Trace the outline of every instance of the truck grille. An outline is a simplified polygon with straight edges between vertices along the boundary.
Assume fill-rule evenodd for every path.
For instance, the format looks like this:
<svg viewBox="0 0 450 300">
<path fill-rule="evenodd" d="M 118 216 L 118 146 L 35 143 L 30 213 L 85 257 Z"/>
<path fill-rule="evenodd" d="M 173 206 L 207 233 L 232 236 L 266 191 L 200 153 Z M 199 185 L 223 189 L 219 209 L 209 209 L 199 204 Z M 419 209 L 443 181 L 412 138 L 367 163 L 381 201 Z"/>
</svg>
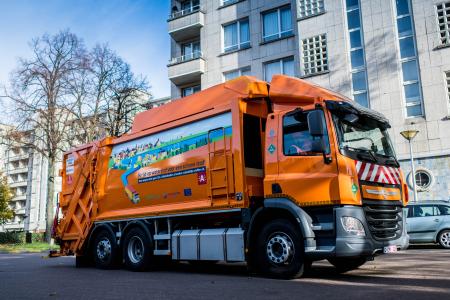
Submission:
<svg viewBox="0 0 450 300">
<path fill-rule="evenodd" d="M 394 240 L 400 237 L 402 232 L 402 207 L 395 205 L 365 205 L 363 207 L 371 234 L 376 240 L 381 241 L 385 241 Z"/>
</svg>

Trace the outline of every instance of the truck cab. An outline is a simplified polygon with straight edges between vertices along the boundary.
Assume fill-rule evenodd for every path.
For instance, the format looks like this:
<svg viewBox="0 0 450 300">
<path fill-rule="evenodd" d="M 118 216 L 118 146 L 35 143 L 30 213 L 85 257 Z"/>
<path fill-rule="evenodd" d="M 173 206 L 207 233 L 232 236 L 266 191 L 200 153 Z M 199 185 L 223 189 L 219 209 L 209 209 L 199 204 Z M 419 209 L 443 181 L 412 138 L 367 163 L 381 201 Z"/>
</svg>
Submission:
<svg viewBox="0 0 450 300">
<path fill-rule="evenodd" d="M 408 247 L 408 237 L 405 224 L 406 218 L 403 208 L 407 202 L 407 188 L 388 133 L 390 126 L 388 120 L 377 112 L 359 105 L 343 96 L 318 87 L 310 94 L 312 84 L 299 81 L 275 77 L 272 82 L 270 91 L 273 104 L 273 112 L 268 115 L 265 136 L 265 170 L 264 187 L 265 201 L 271 201 L 273 206 L 288 206 L 294 202 L 299 208 L 299 215 L 305 215 L 302 222 L 310 225 L 302 231 L 305 238 L 305 256 L 312 260 L 326 258 L 343 270 L 359 264 L 377 254 L 394 252 Z"/>
</svg>

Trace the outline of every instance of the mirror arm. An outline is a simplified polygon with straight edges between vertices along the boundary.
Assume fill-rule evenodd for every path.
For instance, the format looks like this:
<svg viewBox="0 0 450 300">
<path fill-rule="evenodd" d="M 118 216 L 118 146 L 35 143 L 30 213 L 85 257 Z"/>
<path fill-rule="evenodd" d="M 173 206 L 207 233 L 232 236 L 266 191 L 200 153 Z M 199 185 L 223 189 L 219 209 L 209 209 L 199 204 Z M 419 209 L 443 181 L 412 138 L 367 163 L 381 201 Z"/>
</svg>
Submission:
<svg viewBox="0 0 450 300">
<path fill-rule="evenodd" d="M 330 164 L 332 162 L 332 158 L 330 154 L 326 154 L 325 151 L 326 148 L 325 145 L 324 137 L 322 135 L 321 139 L 322 147 L 323 151 L 322 149 L 323 159 L 325 164 Z"/>
<path fill-rule="evenodd" d="M 332 159 L 331 155 L 328 155 L 324 153 L 326 152 L 323 152 L 323 156 L 324 162 L 325 164 L 329 164 L 332 163 Z"/>
</svg>

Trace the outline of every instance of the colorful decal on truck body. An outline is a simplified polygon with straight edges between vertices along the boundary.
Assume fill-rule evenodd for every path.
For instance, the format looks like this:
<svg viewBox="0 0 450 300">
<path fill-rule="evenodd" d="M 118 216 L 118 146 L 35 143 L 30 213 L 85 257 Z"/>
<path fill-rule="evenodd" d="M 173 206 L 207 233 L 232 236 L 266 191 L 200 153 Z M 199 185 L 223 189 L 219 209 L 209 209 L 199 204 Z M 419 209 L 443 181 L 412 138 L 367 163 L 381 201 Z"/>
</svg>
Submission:
<svg viewBox="0 0 450 300">
<path fill-rule="evenodd" d="M 196 173 L 201 175 L 206 174 L 206 167 L 202 165 L 187 169 L 177 170 L 163 174 L 155 174 L 150 165 L 198 148 L 207 145 L 208 141 L 208 132 L 216 128 L 224 128 L 224 132 L 220 129 L 210 132 L 209 137 L 210 142 L 221 140 L 225 137 L 230 137 L 232 134 L 232 124 L 231 111 L 223 114 L 200 120 L 161 132 L 153 134 L 120 144 L 114 146 L 111 155 L 108 165 L 109 169 L 122 170 L 121 180 L 128 198 L 135 204 L 140 201 L 140 197 L 136 190 L 128 181 L 128 177 L 139 170 L 139 178 L 138 183 L 150 182 L 178 176 L 182 176 Z"/>
</svg>

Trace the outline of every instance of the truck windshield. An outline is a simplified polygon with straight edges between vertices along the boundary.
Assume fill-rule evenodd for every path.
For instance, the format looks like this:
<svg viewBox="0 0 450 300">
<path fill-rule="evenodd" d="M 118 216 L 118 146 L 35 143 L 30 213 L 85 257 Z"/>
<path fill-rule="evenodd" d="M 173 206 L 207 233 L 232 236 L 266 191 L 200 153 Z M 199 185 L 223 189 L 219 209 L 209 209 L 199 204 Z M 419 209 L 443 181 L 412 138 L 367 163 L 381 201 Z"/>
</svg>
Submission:
<svg viewBox="0 0 450 300">
<path fill-rule="evenodd" d="M 376 120 L 369 117 L 350 113 L 338 115 L 332 114 L 337 131 L 339 143 L 339 147 L 344 155 L 348 156 L 354 159 L 362 160 L 366 160 L 382 164 L 398 166 L 398 162 L 395 158 L 395 153 L 387 131 L 386 125 Z"/>
</svg>

